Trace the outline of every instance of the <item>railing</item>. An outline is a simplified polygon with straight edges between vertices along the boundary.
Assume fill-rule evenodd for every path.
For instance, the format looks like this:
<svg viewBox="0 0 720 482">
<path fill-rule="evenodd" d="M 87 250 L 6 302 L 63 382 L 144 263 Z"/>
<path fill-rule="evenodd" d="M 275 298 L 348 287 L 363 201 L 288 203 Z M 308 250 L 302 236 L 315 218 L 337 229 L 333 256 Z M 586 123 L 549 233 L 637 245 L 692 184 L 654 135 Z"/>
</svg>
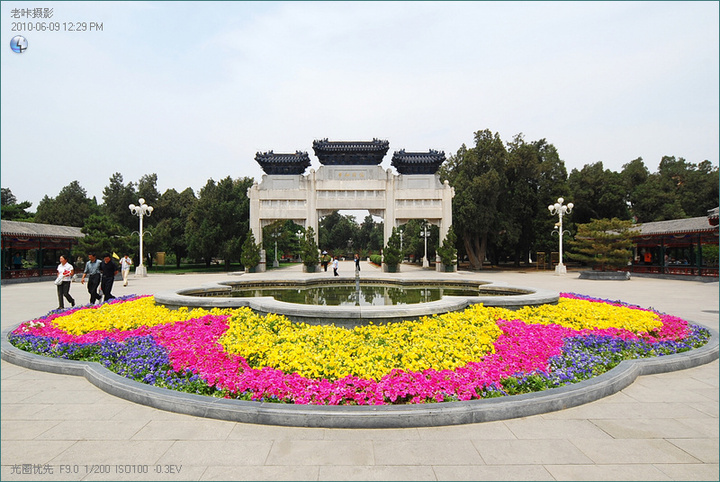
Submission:
<svg viewBox="0 0 720 482">
<path fill-rule="evenodd" d="M 718 266 L 705 266 L 698 268 L 697 266 L 685 265 L 668 265 L 664 266 L 658 265 L 632 265 L 629 269 L 629 271 L 636 273 L 664 274 L 673 275 L 696 276 L 711 277 L 718 277 Z"/>
<path fill-rule="evenodd" d="M 7 269 L 2 271 L 2 278 L 7 279 L 15 279 L 30 278 L 50 276 L 56 276 L 57 274 L 56 268 L 29 268 L 27 269 Z"/>
</svg>

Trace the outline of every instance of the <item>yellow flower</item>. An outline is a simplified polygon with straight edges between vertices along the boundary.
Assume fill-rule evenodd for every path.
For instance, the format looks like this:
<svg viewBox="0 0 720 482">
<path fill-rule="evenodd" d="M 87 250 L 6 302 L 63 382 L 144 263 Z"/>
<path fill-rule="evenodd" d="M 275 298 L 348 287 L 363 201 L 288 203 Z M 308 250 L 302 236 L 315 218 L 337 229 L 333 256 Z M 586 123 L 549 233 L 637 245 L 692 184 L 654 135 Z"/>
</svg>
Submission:
<svg viewBox="0 0 720 482">
<path fill-rule="evenodd" d="M 526 307 L 516 311 L 474 304 L 463 311 L 425 317 L 418 320 L 378 325 L 372 324 L 351 329 L 295 323 L 283 316 L 274 314 L 263 316 L 253 312 L 248 308 L 207 310 L 202 308 L 171 310 L 156 304 L 152 296 L 127 302 L 103 305 L 96 309 L 84 309 L 52 320 L 55 325 L 69 333 L 79 335 L 98 330 L 129 330 L 143 326 L 153 326 L 198 318 L 209 314 L 228 315 L 229 328 L 219 340 L 227 352 L 242 356 L 254 368 L 270 366 L 288 373 L 296 372 L 305 377 L 336 379 L 349 375 L 365 378 L 379 379 L 395 368 L 413 371 L 455 369 L 472 361 L 479 361 L 486 355 L 494 352 L 494 343 L 502 333 L 496 321 L 500 319 L 512 320 L 518 319 L 527 323 L 558 324 L 572 329 L 619 328 L 638 333 L 651 331 L 663 326 L 660 317 L 654 312 L 583 300 L 561 298 L 557 304 Z"/>
</svg>

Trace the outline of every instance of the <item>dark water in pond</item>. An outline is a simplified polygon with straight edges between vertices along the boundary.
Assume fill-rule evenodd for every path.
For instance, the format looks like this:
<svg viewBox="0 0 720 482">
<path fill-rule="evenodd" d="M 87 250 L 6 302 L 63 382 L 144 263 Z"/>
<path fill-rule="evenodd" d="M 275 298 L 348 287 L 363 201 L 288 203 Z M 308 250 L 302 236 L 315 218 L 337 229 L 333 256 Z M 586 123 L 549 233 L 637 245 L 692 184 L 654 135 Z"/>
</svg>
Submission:
<svg viewBox="0 0 720 482">
<path fill-rule="evenodd" d="M 362 283 L 358 284 L 343 284 L 306 287 L 262 287 L 235 289 L 232 292 L 212 295 L 217 296 L 250 297 L 270 296 L 279 301 L 301 304 L 335 306 L 386 306 L 422 303 L 439 300 L 444 296 L 486 296 L 514 294 L 518 293 L 498 293 L 494 291 L 484 291 L 479 288 L 457 287 L 440 287 L 436 285 L 404 287 Z"/>
</svg>

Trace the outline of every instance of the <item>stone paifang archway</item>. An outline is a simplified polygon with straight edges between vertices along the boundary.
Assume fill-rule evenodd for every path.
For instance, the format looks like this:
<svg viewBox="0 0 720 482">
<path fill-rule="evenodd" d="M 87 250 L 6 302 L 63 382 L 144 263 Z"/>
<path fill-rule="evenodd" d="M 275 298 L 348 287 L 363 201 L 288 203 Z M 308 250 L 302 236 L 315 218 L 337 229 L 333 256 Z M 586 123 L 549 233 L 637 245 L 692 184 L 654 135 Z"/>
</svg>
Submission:
<svg viewBox="0 0 720 482">
<path fill-rule="evenodd" d="M 452 223 L 452 201 L 454 190 L 447 181 L 441 183 L 437 170 L 445 159 L 443 151 L 413 152 L 395 151 L 392 158 L 392 165 L 399 172 L 395 175 L 390 167 L 386 170 L 379 166 L 390 147 L 388 140 L 356 141 L 330 141 L 324 139 L 313 141 L 313 149 L 321 164 L 317 171 L 310 169 L 308 174 L 304 174 L 311 163 L 307 152 L 297 151 L 293 154 L 257 153 L 255 158 L 265 173 L 260 183 L 255 183 L 247 190 L 250 201 L 250 226 L 256 240 L 262 240 L 262 227 L 275 221 L 289 219 L 305 227 L 313 227 L 317 239 L 319 219 L 336 210 L 365 210 L 384 219 L 384 245 L 386 245 L 393 229 L 412 219 L 423 219 L 439 227 L 440 239 L 444 239 Z"/>
</svg>

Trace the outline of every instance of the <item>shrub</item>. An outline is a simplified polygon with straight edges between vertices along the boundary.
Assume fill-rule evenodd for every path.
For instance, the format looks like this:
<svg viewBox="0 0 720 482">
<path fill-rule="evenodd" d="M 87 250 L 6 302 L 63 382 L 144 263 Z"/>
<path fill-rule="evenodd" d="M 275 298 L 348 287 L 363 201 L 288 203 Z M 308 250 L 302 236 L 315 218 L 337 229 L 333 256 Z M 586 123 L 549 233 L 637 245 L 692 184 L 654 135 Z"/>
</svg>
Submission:
<svg viewBox="0 0 720 482">
<path fill-rule="evenodd" d="M 632 256 L 632 249 L 633 245 L 632 238 L 633 233 L 631 221 L 624 221 L 617 218 L 594 220 L 589 223 L 577 225 L 578 229 L 575 240 L 568 243 L 574 248 L 572 252 L 567 253 L 568 258 L 590 264 L 594 268 L 598 268 L 603 271 L 625 267 Z"/>
<path fill-rule="evenodd" d="M 397 232 L 397 228 L 392 228 L 392 233 L 383 251 L 383 261 L 386 265 L 391 266 L 397 266 L 402 260 L 402 255 L 400 247 L 400 241 L 399 236 Z"/>
<path fill-rule="evenodd" d="M 440 257 L 442 263 L 446 266 L 453 266 L 456 262 L 457 254 L 457 250 L 455 246 L 457 238 L 451 225 L 446 236 L 442 243 L 442 246 L 438 247 L 437 252 Z"/>
<path fill-rule="evenodd" d="M 305 234 L 305 238 L 301 242 L 301 251 L 300 255 L 303 262 L 306 267 L 316 266 L 319 262 L 319 250 L 314 237 L 314 231 L 312 227 L 308 227 Z"/>
<path fill-rule="evenodd" d="M 260 254 L 261 246 L 255 243 L 255 239 L 252 230 L 250 230 L 241 248 L 241 263 L 248 270 L 253 268 L 259 264 L 260 260 Z"/>
</svg>

